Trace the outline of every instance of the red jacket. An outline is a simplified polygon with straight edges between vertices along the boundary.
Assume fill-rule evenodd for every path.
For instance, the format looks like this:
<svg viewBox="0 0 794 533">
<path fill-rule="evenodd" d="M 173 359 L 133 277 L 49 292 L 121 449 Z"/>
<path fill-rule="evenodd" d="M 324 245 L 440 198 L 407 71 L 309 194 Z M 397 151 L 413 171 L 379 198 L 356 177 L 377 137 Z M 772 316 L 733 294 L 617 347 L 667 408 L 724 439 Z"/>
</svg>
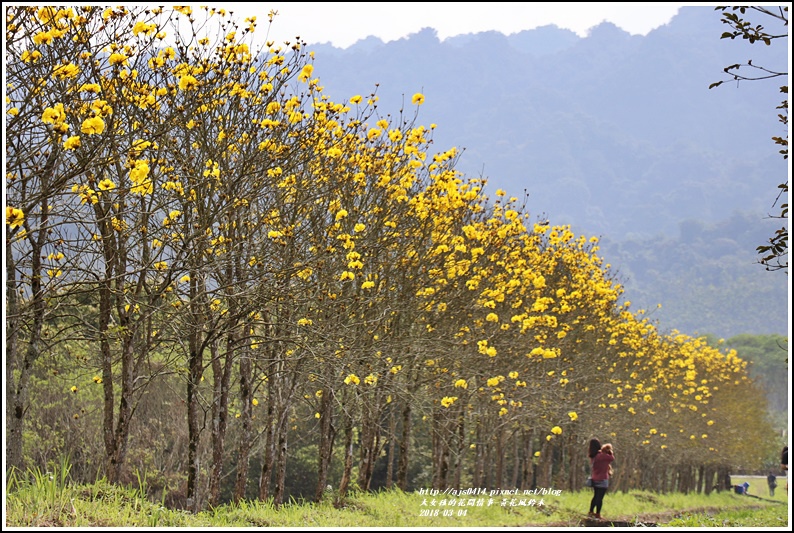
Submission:
<svg viewBox="0 0 794 533">
<path fill-rule="evenodd" d="M 593 481 L 600 481 L 609 479 L 608 469 L 611 462 L 614 461 L 614 456 L 600 451 L 592 460 L 591 465 L 591 477 Z"/>
</svg>

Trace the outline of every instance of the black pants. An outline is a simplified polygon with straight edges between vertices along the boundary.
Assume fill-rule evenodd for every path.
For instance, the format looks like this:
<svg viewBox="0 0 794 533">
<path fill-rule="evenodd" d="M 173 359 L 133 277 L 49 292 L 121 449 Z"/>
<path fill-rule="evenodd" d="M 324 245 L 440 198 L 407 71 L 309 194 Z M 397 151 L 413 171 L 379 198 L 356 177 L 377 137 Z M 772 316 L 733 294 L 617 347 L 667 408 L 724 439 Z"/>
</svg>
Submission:
<svg viewBox="0 0 794 533">
<path fill-rule="evenodd" d="M 602 506 L 604 496 L 607 492 L 607 488 L 592 487 L 594 493 L 590 503 L 590 513 L 594 512 L 600 514 Z"/>
</svg>

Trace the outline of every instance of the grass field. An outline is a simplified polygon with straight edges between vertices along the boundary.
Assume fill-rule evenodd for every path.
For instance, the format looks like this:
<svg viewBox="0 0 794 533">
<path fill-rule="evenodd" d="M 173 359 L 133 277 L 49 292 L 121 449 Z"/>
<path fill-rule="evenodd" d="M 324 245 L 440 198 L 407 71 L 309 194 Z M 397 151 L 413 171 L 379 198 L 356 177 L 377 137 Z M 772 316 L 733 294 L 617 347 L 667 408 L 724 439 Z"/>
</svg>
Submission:
<svg viewBox="0 0 794 533">
<path fill-rule="evenodd" d="M 483 528 L 498 527 L 546 528 L 579 526 L 586 514 L 591 494 L 589 490 L 531 495 L 434 495 L 393 491 L 352 495 L 339 507 L 328 503 L 286 504 L 277 509 L 268 502 L 243 502 L 238 505 L 226 505 L 196 514 L 170 509 L 148 500 L 141 489 L 117 487 L 101 481 L 91 485 L 71 486 L 57 475 L 35 475 L 23 480 L 10 480 L 6 496 L 6 527 L 265 527 L 341 528 L 346 527 L 430 528 L 441 527 Z M 750 482 L 750 494 L 746 496 L 727 492 L 704 494 L 659 494 L 643 491 L 607 493 L 602 511 L 603 518 L 633 524 L 675 527 L 785 527 L 790 523 L 788 497 L 783 479 L 773 499 L 769 497 L 765 478 L 748 478 L 736 477 L 731 480 L 737 484 Z"/>
<path fill-rule="evenodd" d="M 788 502 L 788 491 L 786 490 L 787 480 L 785 477 L 777 476 L 777 487 L 774 496 L 770 496 L 766 478 L 762 476 L 731 476 L 731 480 L 734 485 L 738 484 L 740 485 L 746 481 L 750 484 L 748 491 L 750 495 L 781 502 Z"/>
</svg>

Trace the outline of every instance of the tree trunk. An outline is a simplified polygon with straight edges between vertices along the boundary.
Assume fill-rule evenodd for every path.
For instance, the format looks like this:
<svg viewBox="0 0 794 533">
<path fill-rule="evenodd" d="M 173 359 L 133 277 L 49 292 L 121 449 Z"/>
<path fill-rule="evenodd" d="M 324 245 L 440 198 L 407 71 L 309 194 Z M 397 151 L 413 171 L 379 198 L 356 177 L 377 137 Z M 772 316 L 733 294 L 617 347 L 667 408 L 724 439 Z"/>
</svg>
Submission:
<svg viewBox="0 0 794 533">
<path fill-rule="evenodd" d="M 237 472 L 234 495 L 235 502 L 245 499 L 251 443 L 252 409 L 253 396 L 252 383 L 252 367 L 250 354 L 244 352 L 239 361 L 240 381 L 240 397 L 242 404 L 241 415 L 240 419 L 242 424 L 236 464 Z"/>
<path fill-rule="evenodd" d="M 200 463 L 199 451 L 201 430 L 199 417 L 200 411 L 198 389 L 202 372 L 202 367 L 200 350 L 191 350 L 187 388 L 188 434 L 188 468 L 187 491 L 187 502 L 188 510 L 195 513 L 199 511 L 198 479 L 200 471 Z"/>
<path fill-rule="evenodd" d="M 386 489 L 391 489 L 393 484 L 394 465 L 394 461 L 396 446 L 396 417 L 393 409 L 389 409 L 389 436 L 387 460 Z"/>
<path fill-rule="evenodd" d="M 496 465 L 494 473 L 494 488 L 499 489 L 503 489 L 504 467 L 504 432 L 502 429 L 498 429 L 496 435 L 495 457 L 496 461 Z"/>
<path fill-rule="evenodd" d="M 270 479 L 271 481 L 275 452 L 275 433 L 276 429 L 275 410 L 275 400 L 271 390 L 268 394 L 268 404 L 266 426 L 265 445 L 259 482 L 259 501 L 265 501 L 269 498 Z"/>
<path fill-rule="evenodd" d="M 520 453 L 520 448 L 518 434 L 514 434 L 512 438 L 513 446 L 513 454 L 514 458 L 513 465 L 513 469 L 510 486 L 512 488 L 518 488 L 519 484 L 519 475 L 521 462 Z"/>
<path fill-rule="evenodd" d="M 234 343 L 234 335 L 227 337 L 226 353 L 222 363 L 217 344 L 212 342 L 213 394 L 212 417 L 212 466 L 209 483 L 209 506 L 216 507 L 220 501 L 221 480 L 223 472 L 225 439 L 228 423 L 228 410 L 229 388 L 232 370 Z"/>
<path fill-rule="evenodd" d="M 321 502 L 328 480 L 328 472 L 332 456 L 335 434 L 335 430 L 333 426 L 333 411 L 332 388 L 323 389 L 322 394 L 320 408 L 320 440 L 318 454 L 318 480 L 315 492 L 315 501 Z"/>
<path fill-rule="evenodd" d="M 344 462 L 343 473 L 338 490 L 340 499 L 345 497 L 351 478 L 353 459 L 353 423 L 352 418 L 349 414 L 345 413 L 345 423 L 344 432 L 345 436 L 344 453 Z"/>
<path fill-rule="evenodd" d="M 202 341 L 201 325 L 203 321 L 198 300 L 199 286 L 199 273 L 193 269 L 190 273 L 189 297 L 190 301 L 190 320 L 188 336 L 188 375 L 186 396 L 188 420 L 188 455 L 187 504 L 188 510 L 194 513 L 200 511 L 199 492 L 200 458 L 200 440 L 202 429 L 200 422 L 200 396 L 198 392 L 203 374 L 203 353 L 204 347 Z"/>
<path fill-rule="evenodd" d="M 705 468 L 704 464 L 698 467 L 697 482 L 695 490 L 699 494 L 703 493 L 704 486 Z"/>
<path fill-rule="evenodd" d="M 27 356 L 22 361 L 18 361 L 18 332 L 21 321 L 17 288 L 16 270 L 11 243 L 13 233 L 10 228 L 6 226 L 6 270 L 7 274 L 6 285 L 7 310 L 6 315 L 7 332 L 6 337 L 6 379 L 5 383 L 7 436 L 6 441 L 6 471 L 13 469 L 24 471 L 22 446 L 24 426 L 24 416 L 26 409 L 30 373 L 32 365 Z M 15 371 L 19 367 L 19 380 L 15 382 Z M 38 336 L 31 335 L 31 341 Z M 41 254 L 33 254 L 35 258 Z"/>
<path fill-rule="evenodd" d="M 362 419 L 360 435 L 358 489 L 368 491 L 374 469 L 374 464 L 378 454 L 380 441 L 379 428 L 379 410 L 377 397 L 370 400 L 362 402 Z"/>
<path fill-rule="evenodd" d="M 408 471 L 409 465 L 408 460 L 408 456 L 410 449 L 410 444 L 412 428 L 411 424 L 412 416 L 410 403 L 406 400 L 402 414 L 402 434 L 400 442 L 400 454 L 398 462 L 397 480 L 397 484 L 400 489 L 404 491 L 408 491 Z"/>
<path fill-rule="evenodd" d="M 465 419 L 462 407 L 459 407 L 457 428 L 458 432 L 457 437 L 458 438 L 456 460 L 454 471 L 454 488 L 460 490 L 461 488 L 462 469 L 465 451 Z"/>
<path fill-rule="evenodd" d="M 522 438 L 524 442 L 524 459 L 521 484 L 521 489 L 528 489 L 532 488 L 532 481 L 534 457 L 533 442 L 532 433 L 524 430 L 522 430 Z"/>
<path fill-rule="evenodd" d="M 19 377 L 15 384 L 13 377 L 14 365 L 8 363 L 7 370 L 6 393 L 10 400 L 7 406 L 8 433 L 7 440 L 7 468 L 14 467 L 21 471 L 23 467 L 23 447 L 24 419 L 28 404 L 30 381 L 33 365 L 39 354 L 43 319 L 35 312 L 29 342 L 19 369 Z M 9 353 L 7 347 L 6 358 L 14 358 L 15 354 Z M 34 303 L 35 307 L 39 303 Z M 11 349 L 15 351 L 15 346 Z"/>
<path fill-rule="evenodd" d="M 134 347 L 131 332 L 126 332 L 122 344 L 122 366 L 120 379 L 121 383 L 121 389 L 116 426 L 113 435 L 112 451 L 110 455 L 110 472 L 114 483 L 119 483 L 121 476 L 121 470 L 125 460 L 128 444 L 128 439 L 133 411 L 134 379 L 135 375 L 134 368 Z M 122 321 L 122 327 L 129 327 L 128 322 Z"/>
<path fill-rule="evenodd" d="M 486 480 L 484 476 L 484 461 L 486 446 L 483 440 L 482 421 L 478 419 L 476 430 L 476 445 L 473 478 L 473 483 L 475 487 L 484 487 L 486 483 Z"/>
<path fill-rule="evenodd" d="M 283 503 L 285 492 L 285 485 L 287 462 L 287 457 L 288 417 L 288 411 L 285 406 L 282 420 L 278 427 L 278 443 L 276 469 L 276 478 L 274 494 L 274 504 L 277 508 Z"/>
</svg>

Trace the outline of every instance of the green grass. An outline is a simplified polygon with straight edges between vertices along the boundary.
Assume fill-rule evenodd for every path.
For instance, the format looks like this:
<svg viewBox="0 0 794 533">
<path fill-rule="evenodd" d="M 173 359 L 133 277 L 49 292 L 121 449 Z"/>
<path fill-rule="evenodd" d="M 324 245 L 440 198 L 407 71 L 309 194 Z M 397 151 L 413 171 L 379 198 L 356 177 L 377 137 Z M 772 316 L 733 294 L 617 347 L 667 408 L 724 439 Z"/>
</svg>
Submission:
<svg viewBox="0 0 794 533">
<path fill-rule="evenodd" d="M 739 485 L 747 481 L 750 485 L 749 490 L 750 495 L 759 497 L 784 503 L 788 502 L 788 494 L 786 489 L 787 479 L 784 477 L 778 477 L 774 496 L 770 496 L 767 482 L 765 477 L 752 476 L 754 477 L 731 476 L 731 482 L 735 485 Z"/>
<path fill-rule="evenodd" d="M 590 490 L 549 495 L 503 497 L 465 496 L 464 505 L 450 504 L 450 497 L 391 491 L 351 495 L 338 508 L 330 503 L 286 504 L 277 509 L 269 502 L 245 501 L 237 505 L 225 505 L 193 515 L 182 511 L 167 509 L 160 503 L 149 501 L 145 496 L 145 477 L 139 476 L 138 487 L 118 487 L 101 480 L 91 485 L 67 485 L 68 467 L 63 466 L 54 473 L 29 472 L 26 476 L 10 475 L 6 495 L 6 527 L 153 527 L 392 527 L 419 528 L 442 527 L 575 527 L 586 514 L 591 496 Z M 772 501 L 725 492 L 709 494 L 659 494 L 643 491 L 608 493 L 601 513 L 606 519 L 673 527 L 784 527 L 788 525 L 787 497 L 784 479 Z M 754 491 L 760 496 L 768 496 L 765 479 L 752 479 L 751 490 L 762 482 L 763 491 Z M 745 479 L 736 477 L 733 483 L 741 483 Z"/>
<path fill-rule="evenodd" d="M 749 528 L 772 527 L 788 528 L 789 520 L 787 507 L 780 506 L 758 509 L 751 509 L 717 512 L 683 513 L 681 517 L 672 520 L 666 523 L 665 527 L 745 527 Z"/>
</svg>

